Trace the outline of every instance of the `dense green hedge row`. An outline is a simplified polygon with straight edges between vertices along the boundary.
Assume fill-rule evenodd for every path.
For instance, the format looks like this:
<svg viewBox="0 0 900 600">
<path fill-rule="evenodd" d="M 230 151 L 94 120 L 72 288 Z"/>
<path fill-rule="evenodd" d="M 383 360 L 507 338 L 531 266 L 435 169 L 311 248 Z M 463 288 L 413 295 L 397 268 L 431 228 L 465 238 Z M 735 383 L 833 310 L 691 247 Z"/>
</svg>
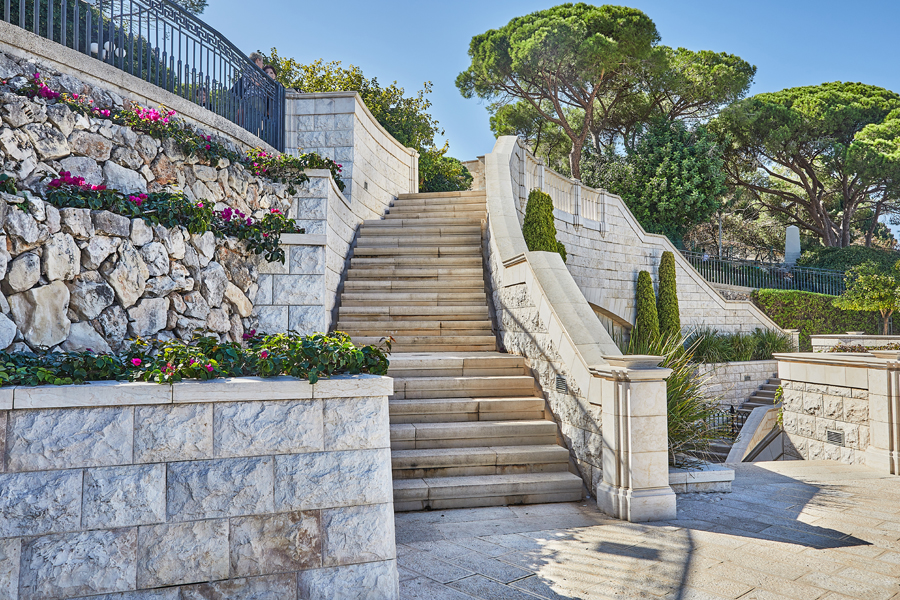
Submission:
<svg viewBox="0 0 900 600">
<path fill-rule="evenodd" d="M 890 271 L 900 257 L 900 252 L 892 250 L 877 248 L 869 248 L 861 246 L 851 246 L 843 248 L 819 248 L 806 251 L 798 261 L 797 265 L 809 267 L 845 271 L 866 262 L 874 262 L 885 271 Z"/>
<path fill-rule="evenodd" d="M 879 334 L 881 329 L 879 316 L 875 313 L 842 310 L 833 306 L 835 296 L 790 290 L 755 290 L 752 294 L 752 301 L 783 329 L 800 329 L 800 351 L 812 351 L 810 335 L 842 333 L 849 331 L 863 331 L 869 334 Z"/>
</svg>

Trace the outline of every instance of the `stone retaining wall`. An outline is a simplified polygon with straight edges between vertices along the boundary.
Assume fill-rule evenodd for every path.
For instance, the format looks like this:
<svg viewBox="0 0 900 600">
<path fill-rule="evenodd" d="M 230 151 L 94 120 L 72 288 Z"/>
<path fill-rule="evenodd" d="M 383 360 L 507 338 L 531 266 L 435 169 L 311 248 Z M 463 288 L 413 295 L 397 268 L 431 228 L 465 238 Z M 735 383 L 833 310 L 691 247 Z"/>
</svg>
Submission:
<svg viewBox="0 0 900 600">
<path fill-rule="evenodd" d="M 221 380 L 163 385 L 108 382 L 77 386 L 0 389 L 0 431 L 5 432 L 0 491 L 0 600 L 44 600 L 112 594 L 118 600 L 151 598 L 179 598 L 330 599 L 356 597 L 397 600 L 398 592 L 394 534 L 387 396 L 393 392 L 390 378 L 363 375 L 338 377 L 315 384 L 287 378 Z"/>
<path fill-rule="evenodd" d="M 743 361 L 724 363 L 716 363 L 704 364 L 700 366 L 700 375 L 705 379 L 703 388 L 712 397 L 721 397 L 721 405 L 738 407 L 749 398 L 751 394 L 770 379 L 777 376 L 778 364 L 774 359 L 766 361 Z"/>
</svg>

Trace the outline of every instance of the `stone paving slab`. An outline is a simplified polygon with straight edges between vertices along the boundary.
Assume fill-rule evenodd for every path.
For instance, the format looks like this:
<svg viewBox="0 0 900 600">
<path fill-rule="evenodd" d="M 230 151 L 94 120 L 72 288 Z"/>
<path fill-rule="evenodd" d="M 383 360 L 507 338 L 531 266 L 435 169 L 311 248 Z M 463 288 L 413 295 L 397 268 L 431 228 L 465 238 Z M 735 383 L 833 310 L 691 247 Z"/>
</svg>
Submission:
<svg viewBox="0 0 900 600">
<path fill-rule="evenodd" d="M 634 524 L 612 519 L 598 512 L 593 502 L 465 509 L 396 514 L 401 600 L 606 600 L 610 599 L 735 600 L 900 600 L 900 477 L 884 476 L 864 467 L 823 461 L 793 461 L 737 465 L 732 494 L 709 493 L 680 495 L 678 517 L 669 522 Z"/>
</svg>

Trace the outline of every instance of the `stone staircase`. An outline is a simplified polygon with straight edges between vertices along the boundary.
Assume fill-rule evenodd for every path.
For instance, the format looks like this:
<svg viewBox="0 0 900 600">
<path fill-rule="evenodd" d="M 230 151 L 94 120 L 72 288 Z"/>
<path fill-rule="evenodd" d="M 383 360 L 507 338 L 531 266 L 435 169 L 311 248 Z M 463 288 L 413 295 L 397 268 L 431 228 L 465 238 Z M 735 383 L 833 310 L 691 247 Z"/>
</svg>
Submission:
<svg viewBox="0 0 900 600">
<path fill-rule="evenodd" d="M 546 409 L 542 394 L 523 357 L 497 352 L 486 295 L 482 253 L 482 228 L 486 211 L 484 191 L 401 195 L 383 220 L 363 222 L 342 293 L 336 329 L 348 333 L 357 344 L 377 343 L 388 334 L 394 338 L 389 375 L 394 378 L 394 394 L 390 399 L 391 438 L 395 509 L 401 511 L 580 500 L 583 481 L 570 471 L 568 450 L 561 445 L 556 425 Z"/>
<path fill-rule="evenodd" d="M 776 390 L 781 385 L 781 381 L 778 377 L 773 377 L 768 379 L 766 383 L 762 385 L 745 401 L 735 410 L 745 422 L 754 408 L 762 406 L 773 406 Z M 714 442 L 710 445 L 710 459 L 714 462 L 724 463 L 734 443 L 730 440 L 725 439 L 721 439 Z"/>
</svg>

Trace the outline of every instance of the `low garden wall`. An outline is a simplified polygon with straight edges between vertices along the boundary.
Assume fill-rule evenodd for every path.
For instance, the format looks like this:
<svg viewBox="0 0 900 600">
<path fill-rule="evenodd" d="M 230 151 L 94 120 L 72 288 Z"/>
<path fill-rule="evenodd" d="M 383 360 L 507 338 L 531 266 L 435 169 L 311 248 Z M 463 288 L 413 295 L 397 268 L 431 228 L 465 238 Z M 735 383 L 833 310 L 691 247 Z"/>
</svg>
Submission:
<svg viewBox="0 0 900 600">
<path fill-rule="evenodd" d="M 344 376 L 315 383 L 287 378 L 218 380 L 167 385 L 109 382 L 70 386 L 0 388 L 0 430 L 5 447 L 0 481 L 0 597 L 4 600 L 43 600 L 84 597 L 141 590 L 158 592 L 105 598 L 209 598 L 322 599 L 360 597 L 395 600 L 399 597 L 395 552 L 387 397 L 392 393 L 392 380 L 372 375 Z"/>
<path fill-rule="evenodd" d="M 865 464 L 885 473 L 900 474 L 900 355 L 897 351 L 880 353 L 881 357 L 873 355 L 845 353 L 810 353 L 776 354 L 783 391 L 783 427 L 794 452 L 802 458 L 834 460 L 852 464 Z"/>
<path fill-rule="evenodd" d="M 725 407 L 731 406 L 738 407 L 748 399 L 750 395 L 771 378 L 777 376 L 778 364 L 776 360 L 765 360 L 763 361 L 744 361 L 704 364 L 700 366 L 700 376 L 705 379 L 703 386 L 709 396 L 721 398 L 721 404 Z"/>
<path fill-rule="evenodd" d="M 843 334 L 819 335 L 811 335 L 810 338 L 813 352 L 827 352 L 832 348 L 838 345 L 856 346 L 860 345 L 869 348 L 873 348 L 882 347 L 891 344 L 900 344 L 900 336 L 896 335 L 877 335 L 850 333 Z"/>
</svg>

